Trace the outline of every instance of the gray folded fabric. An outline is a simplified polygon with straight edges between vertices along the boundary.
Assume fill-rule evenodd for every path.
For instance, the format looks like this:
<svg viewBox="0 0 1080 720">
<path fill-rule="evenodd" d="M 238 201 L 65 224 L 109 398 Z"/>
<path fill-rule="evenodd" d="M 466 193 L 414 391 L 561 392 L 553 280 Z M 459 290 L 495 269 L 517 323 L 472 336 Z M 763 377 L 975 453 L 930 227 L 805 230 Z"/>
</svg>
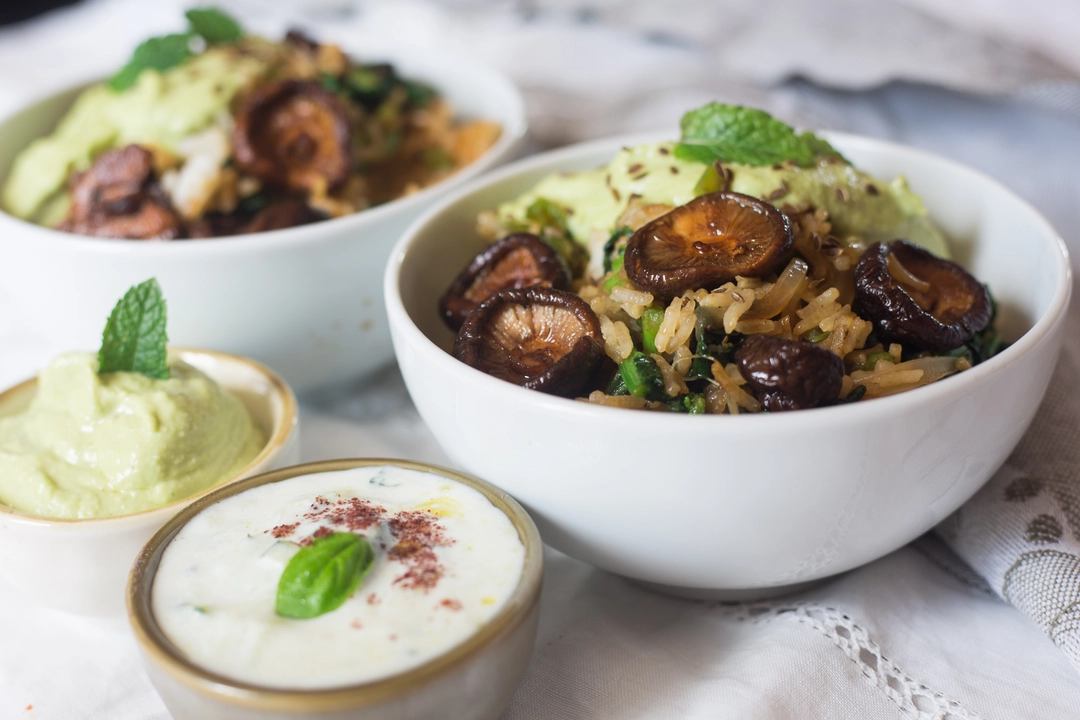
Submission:
<svg viewBox="0 0 1080 720">
<path fill-rule="evenodd" d="M 996 593 L 1033 619 L 1080 671 L 1080 308 L 1074 303 L 1067 317 L 1062 355 L 1036 419 L 1004 466 L 974 498 L 936 528 L 939 536 L 963 559 L 990 584 Z"/>
</svg>

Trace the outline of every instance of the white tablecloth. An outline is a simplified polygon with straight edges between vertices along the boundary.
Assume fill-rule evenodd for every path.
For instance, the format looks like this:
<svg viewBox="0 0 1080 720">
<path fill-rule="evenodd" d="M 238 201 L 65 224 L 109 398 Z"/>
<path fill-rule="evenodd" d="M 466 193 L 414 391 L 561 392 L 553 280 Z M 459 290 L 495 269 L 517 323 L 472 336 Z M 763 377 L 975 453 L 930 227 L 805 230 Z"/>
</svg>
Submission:
<svg viewBox="0 0 1080 720">
<path fill-rule="evenodd" d="M 932 535 L 885 558 L 792 597 L 755 605 L 706 604 L 667 598 L 549 551 L 539 641 L 530 670 L 505 716 L 508 720 L 607 718 L 653 720 L 738 718 L 989 719 L 1080 717 L 1080 676 L 1032 620 L 1004 602 Z M 921 46 L 933 62 L 900 62 L 903 46 L 881 35 L 888 48 L 855 72 L 844 72 L 848 59 L 789 55 L 766 67 L 747 62 L 751 37 L 774 37 L 749 11 L 762 3 L 729 3 L 729 14 L 710 15 L 712 2 L 677 2 L 680 11 L 701 10 L 700 22 L 683 22 L 659 3 L 555 2 L 546 5 L 468 0 L 438 5 L 421 2 L 284 2 L 270 5 L 238 0 L 231 4 L 252 23 L 274 33 L 285 13 L 299 13 L 309 24 L 356 37 L 388 27 L 405 39 L 457 50 L 503 66 L 526 90 L 537 145 L 635 129 L 674 128 L 681 110 L 713 97 L 765 105 L 790 120 L 889 137 L 952 156 L 1000 178 L 1043 210 L 1075 249 L 1080 242 L 1080 123 L 1067 102 L 1032 104 L 1017 99 L 1033 87 L 1053 88 L 1050 98 L 1068 97 L 1073 89 L 1067 52 L 1056 61 L 944 26 L 938 21 L 890 6 L 880 19 L 861 10 L 865 23 L 933 31 L 947 47 Z M 144 720 L 169 717 L 142 671 L 127 627 L 77 618 L 29 606 L 9 588 L 0 587 L 0 718 Z M 78 77 L 104 72 L 120 63 L 137 39 L 176 27 L 175 3 L 100 0 L 17 31 L 0 31 L 0 108 Z M 307 460 L 346 456 L 389 456 L 448 463 L 417 415 L 394 367 L 358 385 L 331 389 L 303 405 L 302 455 Z M 6 308 L 0 283 L 0 388 L 31 374 L 49 358 Z M 822 6 L 847 13 L 848 32 L 858 32 L 853 3 L 831 0 Z M 713 48 L 715 37 L 743 41 L 743 54 Z M 918 81 L 855 91 L 891 77 Z M 950 47 L 977 61 L 948 63 Z M 958 92 L 957 87 L 993 91 L 997 98 Z M 796 4 L 773 1 L 771 19 Z M 804 14 L 793 19 L 822 24 L 828 19 Z M 792 76 L 813 77 L 830 90 Z"/>
</svg>

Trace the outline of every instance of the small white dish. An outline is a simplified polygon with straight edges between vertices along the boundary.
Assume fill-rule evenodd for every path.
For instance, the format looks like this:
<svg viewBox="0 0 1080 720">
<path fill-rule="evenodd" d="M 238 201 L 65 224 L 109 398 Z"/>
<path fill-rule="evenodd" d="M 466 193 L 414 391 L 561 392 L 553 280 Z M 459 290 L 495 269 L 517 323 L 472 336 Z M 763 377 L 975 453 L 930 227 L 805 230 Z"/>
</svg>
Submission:
<svg viewBox="0 0 1080 720">
<path fill-rule="evenodd" d="M 515 156 L 526 131 L 523 100 L 513 84 L 496 71 L 441 53 L 399 46 L 359 48 L 358 57 L 386 59 L 404 75 L 438 87 L 462 117 L 491 119 L 503 126 L 500 138 L 482 157 L 445 180 L 416 193 L 352 215 L 282 230 L 197 241 L 126 241 L 79 236 L 35 225 L 0 212 L 0 267 L 5 268 L 4 288 L 18 316 L 55 355 L 70 347 L 92 347 L 101 339 L 92 332 L 127 288 L 156 276 L 170 302 L 169 335 L 177 345 L 215 348 L 256 359 L 277 370 L 297 392 L 362 376 L 393 360 L 381 289 L 382 273 L 390 250 L 406 226 L 443 194 Z M 0 179 L 6 176 L 15 156 L 33 140 L 53 128 L 84 86 L 78 86 L 35 102 L 0 123 Z"/>
<path fill-rule="evenodd" d="M 128 617 L 143 656 L 148 675 L 175 720 L 230 720 L 234 718 L 278 720 L 317 718 L 328 720 L 496 720 L 508 704 L 528 665 L 535 645 L 543 570 L 543 547 L 535 525 L 521 506 L 505 493 L 480 480 L 445 469 L 409 461 L 378 459 L 355 459 L 303 464 L 230 484 L 194 502 L 165 524 L 146 545 L 131 571 L 128 588 Z M 167 638 L 154 616 L 152 598 L 154 579 L 164 551 L 184 525 L 212 504 L 259 486 L 302 476 L 375 465 L 392 466 L 440 475 L 478 491 L 511 521 L 526 551 L 521 576 L 505 603 L 495 615 L 458 645 L 412 669 L 367 683 L 324 689 L 290 690 L 261 687 L 227 678 L 196 665 Z"/>
<path fill-rule="evenodd" d="M 1029 424 L 1045 392 L 1059 352 L 1072 282 L 1065 246 L 1052 227 L 1031 206 L 998 183 L 954 162 L 913 149 L 873 139 L 830 133 L 826 137 L 858 167 L 884 180 L 903 174 L 951 240 L 956 258 L 990 288 L 1000 303 L 999 328 L 1013 346 L 975 368 L 912 392 L 847 405 L 768 415 L 702 416 L 641 412 L 586 404 L 527 390 L 470 368 L 449 355 L 454 336 L 439 319 L 438 299 L 457 274 L 486 243 L 475 233 L 476 214 L 522 194 L 550 173 L 594 168 L 606 164 L 620 148 L 670 137 L 619 137 L 568 147 L 519 161 L 457 191 L 414 223 L 393 251 L 384 282 L 395 352 L 412 399 L 443 449 L 457 465 L 508 490 L 532 512 L 546 542 L 566 553 L 613 572 L 683 594 L 708 597 L 762 596 L 841 572 L 886 555 L 926 531 L 963 504 L 1000 467 Z"/>
<path fill-rule="evenodd" d="M 127 574 L 142 545 L 178 510 L 234 480 L 296 463 L 299 459 L 298 412 L 295 397 L 286 383 L 274 372 L 254 361 L 225 353 L 188 349 L 170 349 L 170 353 L 202 371 L 239 399 L 268 439 L 262 451 L 239 473 L 195 495 L 161 507 L 129 515 L 104 518 L 72 520 L 43 518 L 25 514 L 0 505 L 0 576 L 36 603 L 77 614 L 120 617 L 124 611 L 124 591 Z M 36 392 L 37 379 L 31 379 L 0 393 L 0 416 L 12 415 L 26 408 Z"/>
</svg>

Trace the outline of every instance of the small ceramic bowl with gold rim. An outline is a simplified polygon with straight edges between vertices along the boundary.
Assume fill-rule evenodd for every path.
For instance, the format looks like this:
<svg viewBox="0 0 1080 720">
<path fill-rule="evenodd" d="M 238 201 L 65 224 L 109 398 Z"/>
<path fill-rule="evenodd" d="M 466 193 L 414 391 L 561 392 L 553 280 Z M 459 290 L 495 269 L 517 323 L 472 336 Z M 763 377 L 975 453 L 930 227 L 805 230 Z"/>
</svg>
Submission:
<svg viewBox="0 0 1080 720">
<path fill-rule="evenodd" d="M 274 371 L 247 358 L 207 350 L 169 349 L 169 379 L 153 379 L 133 373 L 99 374 L 96 355 L 72 353 L 58 358 L 37 376 L 0 393 L 0 576 L 38 604 L 85 615 L 122 616 L 126 576 L 143 543 L 176 511 L 227 483 L 298 461 L 298 408 L 292 391 Z"/>
<path fill-rule="evenodd" d="M 507 705 L 528 664 L 535 641 L 542 573 L 542 544 L 533 521 L 511 497 L 483 481 L 434 466 L 398 460 L 360 459 L 305 464 L 241 480 L 195 501 L 163 526 L 146 545 L 132 570 L 128 586 L 128 614 L 152 681 L 176 720 L 232 718 L 342 718 L 495 720 Z"/>
</svg>

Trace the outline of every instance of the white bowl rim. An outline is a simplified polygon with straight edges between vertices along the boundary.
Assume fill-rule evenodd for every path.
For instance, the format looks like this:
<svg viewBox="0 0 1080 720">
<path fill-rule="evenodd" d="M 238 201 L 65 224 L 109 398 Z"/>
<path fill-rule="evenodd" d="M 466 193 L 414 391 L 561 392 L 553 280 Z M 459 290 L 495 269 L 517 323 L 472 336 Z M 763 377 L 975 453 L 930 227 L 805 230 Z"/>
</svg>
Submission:
<svg viewBox="0 0 1080 720">
<path fill-rule="evenodd" d="M 1063 321 L 1072 292 L 1072 273 L 1066 244 L 1054 228 L 1032 205 L 998 181 L 956 161 L 920 149 L 884 140 L 834 131 L 817 131 L 842 149 L 851 148 L 884 149 L 942 165 L 1006 193 L 1030 213 L 1040 233 L 1040 241 L 1048 239 L 1054 250 L 1056 288 L 1047 309 L 1021 337 L 990 359 L 943 381 L 873 400 L 783 413 L 745 413 L 738 416 L 710 415 L 708 420 L 679 413 L 649 413 L 650 422 L 680 424 L 682 428 L 702 428 L 701 422 L 727 423 L 726 430 L 736 426 L 761 429 L 759 423 L 767 423 L 771 430 L 820 422 L 840 415 L 850 422 L 879 418 L 883 413 L 894 414 L 963 394 L 998 373 L 1045 340 L 1056 325 Z M 384 279 L 385 300 L 391 327 L 402 333 L 413 347 L 420 347 L 428 356 L 436 355 L 459 366 L 471 383 L 476 383 L 512 408 L 513 403 L 529 402 L 546 411 L 634 426 L 641 422 L 639 413 L 545 394 L 492 377 L 455 359 L 432 341 L 414 324 L 402 301 L 399 281 L 403 262 L 414 238 L 440 214 L 470 195 L 537 168 L 577 159 L 598 152 L 671 139 L 673 134 L 652 132 L 592 140 L 537 154 L 506 165 L 464 185 L 438 201 L 407 228 L 391 252 Z"/>
<path fill-rule="evenodd" d="M 265 365 L 247 357 L 219 351 L 182 347 L 168 347 L 169 354 L 183 358 L 199 356 L 243 366 L 255 371 L 267 384 L 270 389 L 269 394 L 276 396 L 282 405 L 282 415 L 270 430 L 266 441 L 256 456 L 233 474 L 189 496 L 175 500 L 167 504 L 132 513 L 113 516 L 81 518 L 53 518 L 31 514 L 0 504 L 0 515 L 6 522 L 24 526 L 48 527 L 79 532 L 86 530 L 119 530 L 128 526 L 139 526 L 149 523 L 160 524 L 186 506 L 254 471 L 258 473 L 268 472 L 267 466 L 280 454 L 297 430 L 299 416 L 299 406 L 291 387 L 274 371 Z M 37 376 L 8 387 L 0 393 L 0 397 L 19 392 L 37 383 Z"/>
<path fill-rule="evenodd" d="M 358 232 L 386 217 L 422 205 L 433 196 L 473 179 L 511 151 L 525 136 L 527 129 L 524 101 L 519 89 L 502 73 L 489 66 L 446 52 L 434 52 L 412 47 L 400 53 L 403 58 L 425 58 L 424 64 L 442 63 L 461 68 L 467 72 L 483 75 L 510 100 L 507 115 L 511 122 L 503 124 L 501 136 L 484 154 L 457 172 L 416 192 L 352 214 L 289 228 L 200 240 L 166 241 L 133 241 L 126 239 L 100 238 L 59 231 L 14 216 L 0 209 L 0 224 L 10 223 L 36 235 L 31 242 L 52 243 L 59 249 L 74 244 L 79 248 L 105 253 L 140 253 L 150 256 L 175 252 L 198 253 L 222 253 L 242 251 L 254 240 L 260 248 L 305 243 L 322 230 L 339 230 L 343 232 Z M 80 81 L 36 95 L 0 118 L 0 126 L 40 104 L 104 81 L 108 77 L 97 77 Z"/>
</svg>

